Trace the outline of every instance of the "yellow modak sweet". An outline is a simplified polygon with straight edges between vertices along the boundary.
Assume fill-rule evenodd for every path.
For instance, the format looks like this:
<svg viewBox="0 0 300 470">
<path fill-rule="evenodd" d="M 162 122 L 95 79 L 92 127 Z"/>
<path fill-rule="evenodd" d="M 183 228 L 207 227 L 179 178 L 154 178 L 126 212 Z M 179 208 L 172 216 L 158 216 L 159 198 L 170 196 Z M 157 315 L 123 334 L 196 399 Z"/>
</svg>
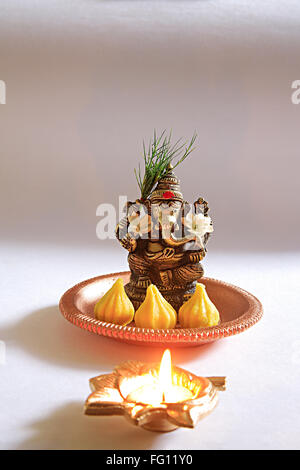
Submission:
<svg viewBox="0 0 300 470">
<path fill-rule="evenodd" d="M 218 310 L 208 296 L 204 284 L 198 283 L 197 282 L 195 291 L 191 298 L 180 307 L 178 316 L 181 327 L 186 328 L 209 327 L 217 325 L 219 322 L 220 318 Z"/>
<path fill-rule="evenodd" d="M 145 299 L 136 312 L 135 317 L 135 322 L 136 326 L 141 328 L 164 329 L 175 328 L 177 320 L 177 314 L 173 307 L 166 301 L 155 285 L 151 284 L 147 289 L 146 295 Z"/>
<path fill-rule="evenodd" d="M 134 313 L 134 308 L 124 289 L 123 279 L 119 278 L 113 285 L 105 294 L 96 304 L 94 310 L 95 317 L 99 320 L 116 324 L 123 326 L 133 321 Z"/>
</svg>

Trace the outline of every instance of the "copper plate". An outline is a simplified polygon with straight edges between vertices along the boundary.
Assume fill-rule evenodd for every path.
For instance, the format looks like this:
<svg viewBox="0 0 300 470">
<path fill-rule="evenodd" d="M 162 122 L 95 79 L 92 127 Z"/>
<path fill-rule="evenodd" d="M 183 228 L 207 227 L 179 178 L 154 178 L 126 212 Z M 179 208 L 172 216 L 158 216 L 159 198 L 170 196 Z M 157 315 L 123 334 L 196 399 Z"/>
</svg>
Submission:
<svg viewBox="0 0 300 470">
<path fill-rule="evenodd" d="M 126 284 L 129 280 L 130 272 L 120 272 L 100 276 L 81 282 L 65 292 L 60 301 L 59 306 L 61 312 L 65 318 L 76 326 L 98 335 L 112 338 L 124 342 L 144 345 L 149 344 L 160 346 L 167 345 L 180 346 L 196 346 L 222 338 L 234 335 L 242 332 L 259 321 L 263 313 L 262 305 L 258 299 L 246 291 L 236 286 L 210 278 L 201 278 L 201 283 L 205 284 L 209 296 L 219 310 L 221 319 L 220 324 L 214 327 L 206 328 L 188 328 L 162 329 L 158 330 L 134 327 L 134 323 L 126 326 L 122 326 L 100 321 L 94 318 L 94 306 L 97 300 L 110 288 L 117 278 L 123 278 Z"/>
</svg>

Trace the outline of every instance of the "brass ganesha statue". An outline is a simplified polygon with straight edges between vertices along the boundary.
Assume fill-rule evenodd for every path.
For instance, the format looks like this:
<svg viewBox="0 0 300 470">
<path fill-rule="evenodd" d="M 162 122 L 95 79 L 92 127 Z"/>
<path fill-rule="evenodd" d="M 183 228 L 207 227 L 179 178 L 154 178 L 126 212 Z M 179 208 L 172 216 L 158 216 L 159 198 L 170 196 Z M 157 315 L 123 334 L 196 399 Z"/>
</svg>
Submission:
<svg viewBox="0 0 300 470">
<path fill-rule="evenodd" d="M 180 189 L 180 183 L 170 164 L 169 169 L 159 182 L 146 200 L 138 199 L 134 202 L 128 202 L 126 206 L 126 213 L 117 226 L 116 231 L 117 238 L 123 247 L 129 251 L 128 260 L 131 273 L 130 282 L 124 287 L 136 310 L 145 298 L 147 288 L 151 283 L 155 284 L 167 301 L 177 310 L 195 291 L 196 281 L 202 277 L 204 272 L 201 262 L 206 253 L 206 245 L 213 228 L 211 219 L 208 215 L 209 208 L 207 203 L 203 198 L 199 198 L 191 205 L 185 201 Z"/>
</svg>

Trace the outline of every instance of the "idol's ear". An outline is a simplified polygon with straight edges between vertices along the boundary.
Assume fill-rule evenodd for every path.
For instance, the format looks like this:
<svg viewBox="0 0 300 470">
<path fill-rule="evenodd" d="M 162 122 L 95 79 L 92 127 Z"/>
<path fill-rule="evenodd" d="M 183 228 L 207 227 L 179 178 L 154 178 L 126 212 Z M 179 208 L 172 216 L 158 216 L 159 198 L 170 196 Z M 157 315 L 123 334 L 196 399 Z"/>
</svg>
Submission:
<svg viewBox="0 0 300 470">
<path fill-rule="evenodd" d="M 123 211 L 127 216 L 129 212 L 130 214 L 131 207 L 135 205 L 136 203 L 137 202 L 127 201 L 124 206 Z"/>
<path fill-rule="evenodd" d="M 194 206 L 195 214 L 203 213 L 201 214 L 204 214 L 206 216 L 209 211 L 208 202 L 203 199 L 205 198 L 200 197 L 194 202 Z"/>
</svg>

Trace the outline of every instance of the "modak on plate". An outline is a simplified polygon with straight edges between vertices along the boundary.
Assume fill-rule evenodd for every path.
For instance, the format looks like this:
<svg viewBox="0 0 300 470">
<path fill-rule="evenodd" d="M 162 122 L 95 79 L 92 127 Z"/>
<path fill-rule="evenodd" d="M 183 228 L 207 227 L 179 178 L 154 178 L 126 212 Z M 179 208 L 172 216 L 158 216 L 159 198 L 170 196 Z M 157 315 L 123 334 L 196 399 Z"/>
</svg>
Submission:
<svg viewBox="0 0 300 470">
<path fill-rule="evenodd" d="M 123 283 L 123 279 L 119 278 L 113 285 L 105 294 L 96 304 L 94 310 L 95 317 L 99 320 L 124 326 L 133 321 L 134 315 L 134 308 L 132 303 L 125 292 Z"/>
<path fill-rule="evenodd" d="M 145 299 L 138 309 L 135 314 L 135 322 L 136 326 L 141 328 L 164 329 L 170 329 L 175 328 L 177 320 L 177 314 L 175 310 L 164 298 L 155 285 L 151 284 L 147 289 L 146 295 Z"/>
<path fill-rule="evenodd" d="M 190 328 L 209 327 L 217 325 L 219 323 L 220 319 L 219 313 L 216 307 L 210 299 L 206 291 L 205 285 L 201 283 L 197 283 L 195 291 L 191 298 L 180 307 L 178 316 L 179 320 L 180 326 L 184 328 Z"/>
</svg>

